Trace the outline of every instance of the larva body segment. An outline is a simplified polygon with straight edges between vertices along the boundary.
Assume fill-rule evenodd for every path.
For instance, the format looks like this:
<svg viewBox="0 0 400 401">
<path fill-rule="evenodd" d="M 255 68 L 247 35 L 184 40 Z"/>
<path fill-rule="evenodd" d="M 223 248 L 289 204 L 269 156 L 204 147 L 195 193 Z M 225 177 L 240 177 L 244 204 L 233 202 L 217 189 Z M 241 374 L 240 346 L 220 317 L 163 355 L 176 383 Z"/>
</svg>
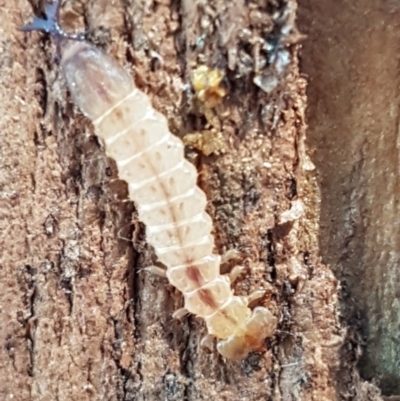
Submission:
<svg viewBox="0 0 400 401">
<path fill-rule="evenodd" d="M 61 54 L 61 64 L 69 90 L 77 106 L 92 120 L 97 134 L 103 141 L 107 155 L 116 161 L 120 178 L 128 183 L 130 199 L 136 203 L 140 219 L 146 224 L 147 241 L 154 247 L 158 259 L 168 268 L 166 274 L 171 284 L 184 294 L 185 308 L 190 312 L 205 319 L 209 333 L 218 338 L 218 350 L 224 356 L 231 359 L 244 358 L 250 351 L 262 349 L 264 338 L 273 334 L 277 320 L 265 307 L 257 307 L 252 311 L 247 304 L 247 299 L 233 294 L 229 278 L 220 274 L 220 256 L 213 254 L 214 242 L 211 217 L 206 213 L 206 195 L 197 185 L 197 172 L 194 166 L 184 158 L 184 147 L 182 141 L 170 133 L 166 118 L 152 107 L 149 98 L 135 87 L 132 77 L 110 57 L 95 47 L 84 41 L 71 40 L 66 34 L 42 25 L 56 23 L 50 19 L 42 20 L 37 18 L 26 30 L 41 29 L 51 32 L 56 37 Z"/>
</svg>

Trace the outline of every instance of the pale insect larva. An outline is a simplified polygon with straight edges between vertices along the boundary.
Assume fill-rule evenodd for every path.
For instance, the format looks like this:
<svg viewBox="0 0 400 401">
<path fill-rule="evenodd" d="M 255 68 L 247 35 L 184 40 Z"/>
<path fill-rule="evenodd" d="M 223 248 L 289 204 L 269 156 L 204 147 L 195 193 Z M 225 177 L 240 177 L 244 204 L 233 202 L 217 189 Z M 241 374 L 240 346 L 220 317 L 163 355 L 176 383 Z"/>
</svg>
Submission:
<svg viewBox="0 0 400 401">
<path fill-rule="evenodd" d="M 197 172 L 194 166 L 184 158 L 184 146 L 181 140 L 170 133 L 166 118 L 152 107 L 149 97 L 135 87 L 133 78 L 111 58 L 102 51 L 75 35 L 68 34 L 61 30 L 57 22 L 60 0 L 46 6 L 47 19 L 35 18 L 32 23 L 23 28 L 24 31 L 42 30 L 51 34 L 56 42 L 60 56 L 60 64 L 73 100 L 83 113 L 92 120 L 96 133 L 104 142 L 106 154 L 116 161 L 120 178 L 128 183 L 130 199 L 135 203 L 141 220 L 146 226 L 147 241 L 152 245 L 159 260 L 167 267 L 166 275 L 171 284 L 183 293 L 187 311 L 204 318 L 209 333 L 218 339 L 217 350 L 228 359 L 241 359 L 251 351 L 262 349 L 265 338 L 272 335 L 276 326 L 276 319 L 266 307 L 257 307 L 252 311 L 248 306 L 249 298 L 234 296 L 228 276 L 220 274 L 221 257 L 213 253 L 214 243 L 211 218 L 206 212 L 206 195 L 197 185 Z"/>
</svg>

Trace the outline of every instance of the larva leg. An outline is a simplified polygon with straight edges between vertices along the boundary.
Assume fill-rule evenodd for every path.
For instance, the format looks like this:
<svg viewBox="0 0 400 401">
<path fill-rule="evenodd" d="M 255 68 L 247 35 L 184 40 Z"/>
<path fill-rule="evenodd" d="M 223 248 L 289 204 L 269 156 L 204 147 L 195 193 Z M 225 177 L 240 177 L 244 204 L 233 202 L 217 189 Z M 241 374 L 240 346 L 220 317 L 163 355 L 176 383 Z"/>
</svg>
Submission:
<svg viewBox="0 0 400 401">
<path fill-rule="evenodd" d="M 146 267 L 141 269 L 141 270 L 146 271 L 150 273 L 161 277 L 166 278 L 166 270 L 160 267 L 155 265 L 153 265 Z"/>
<path fill-rule="evenodd" d="M 238 250 L 234 249 L 230 249 L 223 254 L 221 258 L 221 264 L 224 264 L 228 262 L 232 259 L 240 258 L 241 254 Z M 235 266 L 227 275 L 232 283 L 233 283 L 245 268 L 244 266 Z"/>
<path fill-rule="evenodd" d="M 245 266 L 238 265 L 234 267 L 233 268 L 227 275 L 229 278 L 231 283 L 234 283 L 238 276 L 242 273 L 245 268 Z"/>
<path fill-rule="evenodd" d="M 189 311 L 185 308 L 180 308 L 176 310 L 172 315 L 173 318 L 179 320 L 181 319 L 188 314 L 189 314 Z"/>
<path fill-rule="evenodd" d="M 125 228 L 131 226 L 131 224 L 126 226 L 125 226 L 121 228 L 120 229 L 117 234 L 118 239 L 120 239 L 124 240 L 128 242 L 132 242 L 132 238 L 127 238 L 122 236 L 121 233 Z"/>
<path fill-rule="evenodd" d="M 201 340 L 200 342 L 200 346 L 203 348 L 206 348 L 211 351 L 213 350 L 214 342 L 215 337 L 210 334 L 206 334 Z"/>
<path fill-rule="evenodd" d="M 249 304 L 261 298 L 265 295 L 265 291 L 263 290 L 259 290 L 252 292 L 252 293 L 245 297 L 243 298 L 246 300 L 247 304 Z"/>
<path fill-rule="evenodd" d="M 241 254 L 238 250 L 234 249 L 231 249 L 227 251 L 221 256 L 221 264 L 225 264 L 226 263 L 232 259 L 238 258 L 242 255 Z"/>
</svg>

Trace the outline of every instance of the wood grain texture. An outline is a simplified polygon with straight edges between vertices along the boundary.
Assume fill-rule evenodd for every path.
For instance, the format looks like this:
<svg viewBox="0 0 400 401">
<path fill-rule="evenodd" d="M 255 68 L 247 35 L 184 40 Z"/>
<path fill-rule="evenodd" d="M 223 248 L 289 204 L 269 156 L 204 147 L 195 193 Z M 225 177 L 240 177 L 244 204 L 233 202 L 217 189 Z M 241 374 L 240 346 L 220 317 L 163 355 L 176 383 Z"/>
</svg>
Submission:
<svg viewBox="0 0 400 401">
<path fill-rule="evenodd" d="M 188 148 L 187 155 L 196 165 L 200 175 L 199 183 L 210 201 L 206 209 L 214 221 L 216 248 L 219 253 L 235 247 L 244 253 L 250 274 L 241 276 L 234 288 L 242 296 L 263 285 L 269 290 L 265 303 L 281 321 L 268 353 L 254 354 L 242 362 L 225 362 L 215 353 L 197 347 L 206 330 L 203 324 L 191 316 L 178 325 L 170 315 L 182 302 L 182 297 L 161 279 L 139 271 L 153 262 L 154 252 L 147 245 L 125 185 L 117 180 L 116 168 L 95 139 L 92 125 L 73 107 L 60 80 L 50 40 L 38 34 L 28 38 L 15 30 L 31 17 L 31 9 L 25 0 L 12 3 L 0 1 L 2 78 L 1 128 L 3 140 L 0 150 L 1 176 L 1 225 L 0 244 L 1 304 L 0 353 L 1 388 L 3 399 L 34 400 L 237 400 L 339 400 L 337 372 L 343 335 L 337 316 L 337 280 L 318 258 L 318 192 L 305 149 L 305 82 L 298 72 L 296 34 L 279 41 L 283 30 L 292 27 L 297 5 L 293 2 L 237 1 L 234 7 L 226 1 L 108 1 L 65 3 L 63 16 L 66 27 L 89 30 L 89 37 L 125 65 L 134 68 L 136 85 L 151 97 L 155 108 L 167 117 L 171 131 L 182 137 L 187 133 L 217 130 L 223 139 L 220 155 L 205 156 Z M 199 103 L 189 89 L 193 71 L 199 63 L 225 71 L 227 94 L 216 108 Z M 274 82 L 268 68 L 266 37 L 289 52 L 290 64 Z M 344 399 L 379 400 L 373 386 L 362 386 L 349 375 Z M 299 218 L 295 206 L 299 200 L 304 204 L 304 214 Z M 272 17 L 278 10 L 282 17 L 278 22 Z"/>
<path fill-rule="evenodd" d="M 400 8 L 396 1 L 323 1 L 309 2 L 305 1 L 300 15 L 301 27 L 309 37 L 303 53 L 303 69 L 310 75 L 309 96 L 309 142 L 313 150 L 313 159 L 320 173 L 321 197 L 321 251 L 324 261 L 330 264 L 342 283 L 343 293 L 343 317 L 350 328 L 348 338 L 351 343 L 357 338 L 366 344 L 362 350 L 363 356 L 359 366 L 365 379 L 377 381 L 386 394 L 400 394 L 400 346 L 397 338 L 400 327 L 398 294 L 400 287 L 399 258 L 400 244 L 397 223 L 399 212 L 399 84 Z M 354 364 L 350 357 L 344 364 Z"/>
</svg>

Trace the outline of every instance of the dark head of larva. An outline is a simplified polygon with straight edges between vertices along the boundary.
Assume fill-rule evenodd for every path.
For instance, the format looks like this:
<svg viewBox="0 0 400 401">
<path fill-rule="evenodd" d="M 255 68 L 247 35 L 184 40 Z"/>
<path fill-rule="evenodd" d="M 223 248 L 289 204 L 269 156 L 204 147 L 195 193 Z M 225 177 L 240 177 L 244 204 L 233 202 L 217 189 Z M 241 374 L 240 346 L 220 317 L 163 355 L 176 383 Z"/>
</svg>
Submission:
<svg viewBox="0 0 400 401">
<path fill-rule="evenodd" d="M 91 120 L 95 120 L 111 109 L 134 90 L 133 78 L 114 60 L 101 50 L 84 40 L 82 34 L 71 34 L 64 31 L 59 25 L 59 10 L 62 0 L 58 0 L 45 6 L 46 18 L 34 17 L 33 22 L 20 29 L 25 32 L 36 30 L 43 31 L 51 35 L 56 45 L 60 59 L 60 65 L 62 69 L 69 89 L 75 103 Z"/>
</svg>

